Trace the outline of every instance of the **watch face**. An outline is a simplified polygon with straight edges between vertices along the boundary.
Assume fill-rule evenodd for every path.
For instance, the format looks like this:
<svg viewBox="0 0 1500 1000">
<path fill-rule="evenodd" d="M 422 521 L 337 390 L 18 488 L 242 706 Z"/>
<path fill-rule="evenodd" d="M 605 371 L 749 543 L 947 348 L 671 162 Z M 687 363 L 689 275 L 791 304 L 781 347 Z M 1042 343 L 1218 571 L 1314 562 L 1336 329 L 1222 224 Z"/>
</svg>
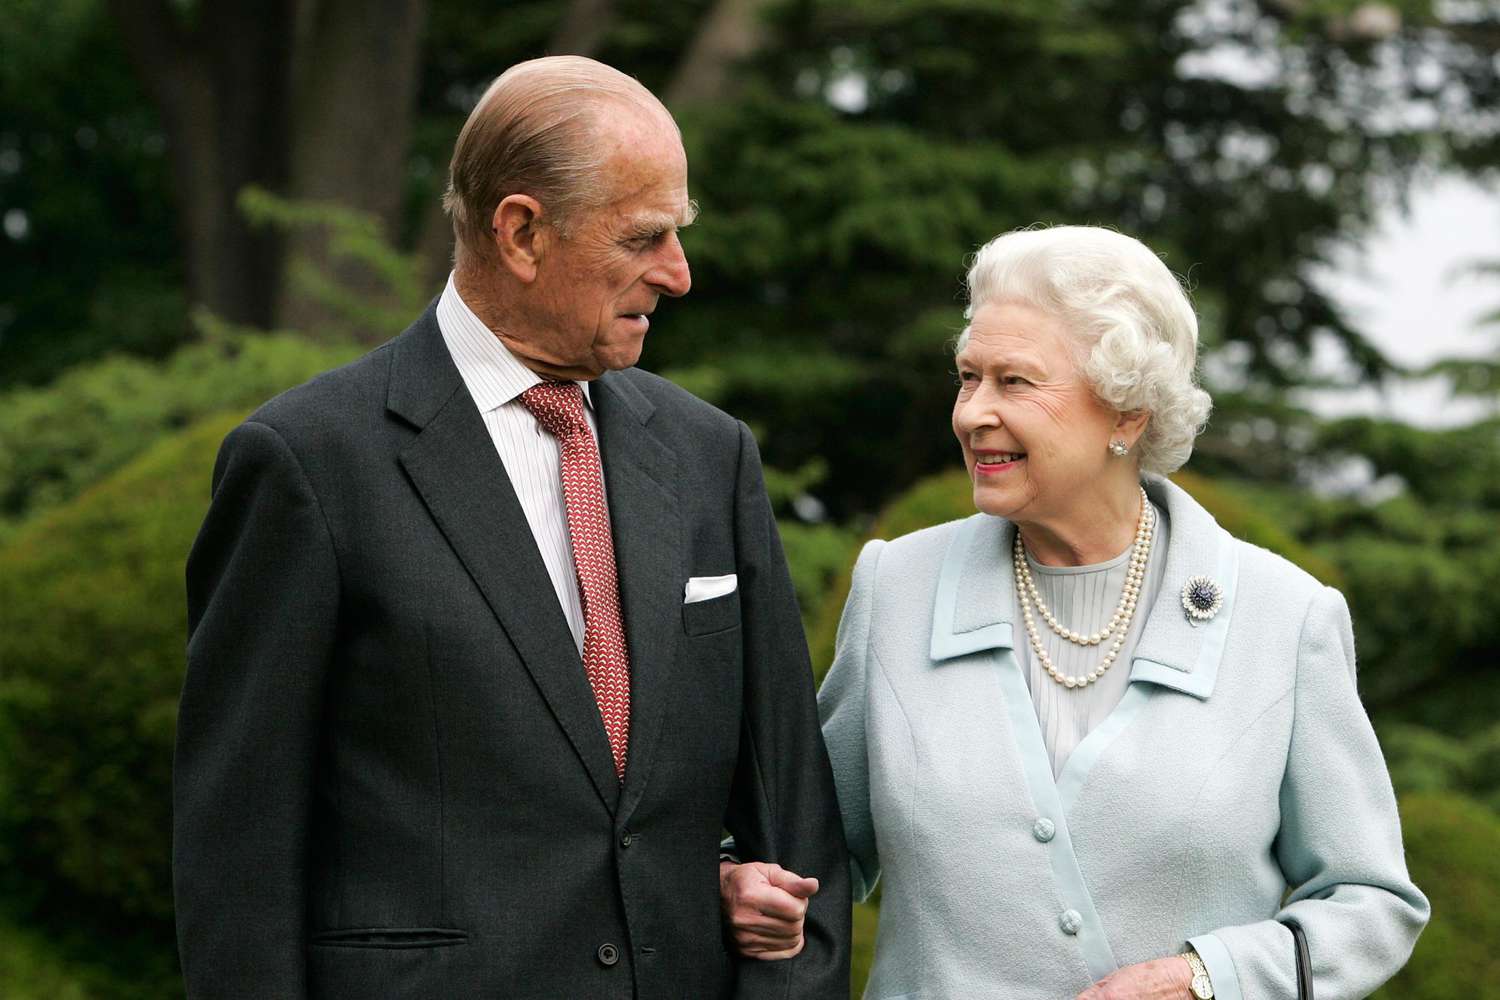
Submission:
<svg viewBox="0 0 1500 1000">
<path fill-rule="evenodd" d="M 1214 995 L 1212 990 L 1210 978 L 1206 975 L 1195 975 L 1191 982 L 1191 989 L 1195 996 L 1200 1000 L 1212 1000 Z"/>
</svg>

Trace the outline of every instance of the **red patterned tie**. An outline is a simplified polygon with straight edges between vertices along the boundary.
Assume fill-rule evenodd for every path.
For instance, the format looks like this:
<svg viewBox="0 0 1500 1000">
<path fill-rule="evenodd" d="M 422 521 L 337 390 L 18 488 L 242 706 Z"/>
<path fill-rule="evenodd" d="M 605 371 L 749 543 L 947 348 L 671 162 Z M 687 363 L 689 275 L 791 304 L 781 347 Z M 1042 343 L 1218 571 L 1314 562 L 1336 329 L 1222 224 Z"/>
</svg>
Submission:
<svg viewBox="0 0 1500 1000">
<path fill-rule="evenodd" d="M 577 382 L 542 382 L 521 393 L 521 402 L 560 443 L 563 494 L 584 618 L 583 662 L 602 717 L 614 759 L 617 777 L 623 780 L 627 754 L 630 716 L 630 667 L 618 593 L 618 579 L 609 517 L 604 498 L 601 463 L 596 443 L 585 418 L 582 392 Z"/>
</svg>

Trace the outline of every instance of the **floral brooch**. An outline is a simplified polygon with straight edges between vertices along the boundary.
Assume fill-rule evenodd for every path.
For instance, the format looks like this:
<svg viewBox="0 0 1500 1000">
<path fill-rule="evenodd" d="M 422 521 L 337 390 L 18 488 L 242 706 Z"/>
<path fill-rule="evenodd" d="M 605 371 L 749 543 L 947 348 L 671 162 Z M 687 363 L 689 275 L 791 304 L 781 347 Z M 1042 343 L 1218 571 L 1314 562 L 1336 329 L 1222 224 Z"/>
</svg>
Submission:
<svg viewBox="0 0 1500 1000">
<path fill-rule="evenodd" d="M 1196 623 L 1208 621 L 1216 615 L 1223 605 L 1223 590 L 1216 582 L 1205 576 L 1192 576 L 1184 585 L 1181 592 L 1182 606 L 1190 620 Z"/>
</svg>

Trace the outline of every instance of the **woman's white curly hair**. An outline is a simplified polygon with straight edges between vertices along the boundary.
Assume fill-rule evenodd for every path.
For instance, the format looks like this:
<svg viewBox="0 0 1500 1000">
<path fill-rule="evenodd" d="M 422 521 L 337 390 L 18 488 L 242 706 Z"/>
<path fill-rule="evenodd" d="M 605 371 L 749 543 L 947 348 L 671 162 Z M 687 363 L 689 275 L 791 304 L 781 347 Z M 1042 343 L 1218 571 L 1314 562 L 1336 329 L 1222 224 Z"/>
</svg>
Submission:
<svg viewBox="0 0 1500 1000">
<path fill-rule="evenodd" d="M 1196 383 L 1197 320 L 1183 287 L 1160 259 L 1139 241 L 1109 229 L 1079 225 L 1015 230 L 993 239 L 977 252 L 967 277 L 969 303 L 964 316 L 969 320 L 980 305 L 1021 302 L 1060 318 L 1078 342 L 1079 368 L 1099 399 L 1119 412 L 1148 411 L 1151 418 L 1135 449 L 1142 471 L 1166 476 L 1186 463 L 1211 410 L 1211 397 Z M 967 325 L 957 341 L 961 352 L 970 334 Z"/>
</svg>

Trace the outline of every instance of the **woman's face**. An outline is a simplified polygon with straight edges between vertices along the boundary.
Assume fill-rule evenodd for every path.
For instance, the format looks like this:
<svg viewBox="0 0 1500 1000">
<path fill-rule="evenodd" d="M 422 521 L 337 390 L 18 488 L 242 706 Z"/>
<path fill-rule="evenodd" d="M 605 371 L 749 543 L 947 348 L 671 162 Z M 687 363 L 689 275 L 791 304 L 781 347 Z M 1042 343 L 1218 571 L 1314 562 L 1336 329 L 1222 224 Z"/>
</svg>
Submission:
<svg viewBox="0 0 1500 1000">
<path fill-rule="evenodd" d="M 972 316 L 969 340 L 956 358 L 959 386 L 951 420 L 973 483 L 973 499 L 978 510 L 1022 522 L 1043 522 L 1067 515 L 1108 480 L 1106 463 L 1118 461 L 1107 450 L 1119 417 L 1093 394 L 1078 369 L 1072 341 L 1061 320 L 1026 304 L 1007 303 L 982 305 Z"/>
</svg>

